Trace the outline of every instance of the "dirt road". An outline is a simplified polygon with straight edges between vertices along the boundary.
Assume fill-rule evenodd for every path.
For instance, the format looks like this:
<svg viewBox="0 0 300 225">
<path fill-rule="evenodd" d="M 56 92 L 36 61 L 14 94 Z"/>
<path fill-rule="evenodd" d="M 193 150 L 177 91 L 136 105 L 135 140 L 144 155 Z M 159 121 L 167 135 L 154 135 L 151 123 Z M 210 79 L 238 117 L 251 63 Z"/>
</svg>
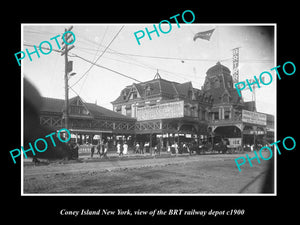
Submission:
<svg viewBox="0 0 300 225">
<path fill-rule="evenodd" d="M 246 193 L 259 193 L 265 177 L 268 161 L 261 162 L 261 164 L 255 163 L 253 167 L 245 165 L 240 173 L 235 164 L 234 159 L 245 154 L 224 155 L 219 154 L 215 155 L 203 155 L 157 158 L 108 160 L 104 161 L 99 160 L 91 162 L 87 161 L 79 163 L 70 163 L 66 164 L 52 163 L 46 166 L 24 166 L 24 193 L 63 193 L 68 194 L 77 193 L 86 194 L 90 193 L 101 194 L 135 194 L 139 193 L 144 194 L 194 194 L 217 193 L 238 193 L 242 190 Z"/>
</svg>

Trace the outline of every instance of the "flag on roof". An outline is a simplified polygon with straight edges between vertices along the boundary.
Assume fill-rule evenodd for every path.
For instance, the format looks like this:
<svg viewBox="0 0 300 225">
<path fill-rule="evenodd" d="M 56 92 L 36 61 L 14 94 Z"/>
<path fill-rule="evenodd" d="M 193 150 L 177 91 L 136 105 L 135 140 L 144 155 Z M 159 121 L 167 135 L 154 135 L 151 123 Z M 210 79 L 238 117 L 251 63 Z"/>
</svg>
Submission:
<svg viewBox="0 0 300 225">
<path fill-rule="evenodd" d="M 209 41 L 211 37 L 211 36 L 213 33 L 215 29 L 210 29 L 212 30 L 209 30 L 201 32 L 196 33 L 193 39 L 195 42 L 197 38 L 199 38 L 204 39 Z"/>
</svg>

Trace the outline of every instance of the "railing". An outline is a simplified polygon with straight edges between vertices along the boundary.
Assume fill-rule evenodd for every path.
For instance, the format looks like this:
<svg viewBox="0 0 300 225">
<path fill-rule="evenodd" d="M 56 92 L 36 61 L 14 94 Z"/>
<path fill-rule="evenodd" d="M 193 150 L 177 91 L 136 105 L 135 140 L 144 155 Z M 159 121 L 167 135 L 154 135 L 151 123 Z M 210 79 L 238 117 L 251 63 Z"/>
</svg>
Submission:
<svg viewBox="0 0 300 225">
<path fill-rule="evenodd" d="M 91 150 L 92 146 L 96 146 L 94 145 L 80 145 L 79 147 L 79 151 L 78 149 L 79 153 L 82 153 L 91 152 Z"/>
</svg>

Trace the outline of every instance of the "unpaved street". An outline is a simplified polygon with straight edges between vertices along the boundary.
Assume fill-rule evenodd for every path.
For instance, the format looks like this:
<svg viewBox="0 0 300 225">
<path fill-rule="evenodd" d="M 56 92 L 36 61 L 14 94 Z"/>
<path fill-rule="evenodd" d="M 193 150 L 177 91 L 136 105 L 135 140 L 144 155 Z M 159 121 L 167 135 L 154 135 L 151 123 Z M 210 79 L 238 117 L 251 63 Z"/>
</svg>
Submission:
<svg viewBox="0 0 300 225">
<path fill-rule="evenodd" d="M 254 167 L 244 164 L 240 173 L 235 164 L 234 159 L 245 154 L 217 154 L 215 155 L 202 155 L 156 158 L 134 159 L 124 159 L 97 160 L 63 164 L 57 163 L 53 163 L 43 166 L 24 166 L 24 193 L 51 193 L 74 194 L 74 193 L 87 194 L 91 193 L 96 194 L 178 194 L 233 193 L 239 193 L 242 189 L 244 193 L 259 193 L 266 174 L 268 161 L 263 161 L 259 164 L 253 161 Z"/>
</svg>

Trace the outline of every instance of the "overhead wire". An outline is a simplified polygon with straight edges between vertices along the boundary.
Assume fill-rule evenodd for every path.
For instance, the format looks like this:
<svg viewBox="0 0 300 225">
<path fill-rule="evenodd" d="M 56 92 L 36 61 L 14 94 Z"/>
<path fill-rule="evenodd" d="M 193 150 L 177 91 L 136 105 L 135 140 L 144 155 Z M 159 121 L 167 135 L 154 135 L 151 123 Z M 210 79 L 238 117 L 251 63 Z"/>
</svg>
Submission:
<svg viewBox="0 0 300 225">
<path fill-rule="evenodd" d="M 150 58 L 166 60 L 176 60 L 183 61 L 181 60 L 188 61 L 199 61 L 214 62 L 218 60 L 219 59 L 213 59 L 195 58 L 188 58 L 176 57 L 160 56 L 146 55 L 127 53 L 121 52 L 108 48 L 108 49 L 106 52 L 109 54 L 115 54 L 120 55 L 137 57 L 144 58 Z M 240 62 L 255 63 L 269 63 L 273 62 L 273 59 L 240 59 Z M 83 49 L 92 51 L 96 51 L 94 48 L 78 47 L 79 49 Z M 224 58 L 219 61 L 225 61 L 232 60 L 232 57 L 227 57 L 229 58 Z"/>
<path fill-rule="evenodd" d="M 153 71 L 157 71 L 157 68 L 159 71 L 163 71 L 174 77 L 188 81 L 190 81 L 191 80 L 187 78 L 191 76 L 189 75 L 180 73 L 167 70 L 160 67 L 156 67 L 147 63 L 141 62 L 134 57 L 138 55 L 132 54 L 122 53 L 115 50 L 111 48 L 108 48 L 107 53 L 109 54 L 116 55 L 120 55 L 120 56 L 130 60 L 131 61 L 135 61 L 133 62 L 123 61 L 123 60 L 106 57 L 103 58 L 107 58 L 111 60 L 119 61 L 125 63 L 131 64 L 133 65 L 142 67 Z M 172 58 L 179 61 L 182 62 L 182 59 L 180 58 Z M 85 49 L 94 51 L 94 49 L 88 48 L 82 48 Z M 198 81 L 192 80 L 195 83 L 201 84 Z M 81 50 L 82 51 L 86 53 L 88 52 Z M 97 44 L 93 42 L 92 42 L 92 44 Z M 92 53 L 87 53 L 90 54 Z"/>
<path fill-rule="evenodd" d="M 95 63 L 103 56 L 105 52 L 109 54 L 113 54 L 125 56 L 140 57 L 147 58 L 166 59 L 179 60 L 183 60 L 187 61 L 188 60 L 197 61 L 201 60 L 202 61 L 214 61 L 214 59 L 200 59 L 184 58 L 184 59 L 176 57 L 154 56 L 145 55 L 133 54 L 119 52 L 110 48 L 109 47 L 113 41 L 117 36 L 123 27 L 122 27 L 115 37 L 114 38 L 109 44 L 108 46 L 105 46 L 105 48 L 102 52 L 102 53 L 95 62 L 93 62 L 82 57 L 77 55 L 73 54 L 73 56 L 69 55 L 71 57 L 77 57 L 82 59 L 83 60 L 92 64 L 85 74 L 81 75 L 83 76 L 73 84 L 72 87 L 76 85 L 89 71 L 94 65 L 101 68 L 106 69 L 110 71 L 138 82 L 142 82 L 128 75 L 119 72 L 104 66 L 100 66 L 100 65 Z M 158 69 L 167 73 L 170 75 L 180 78 L 187 79 L 188 75 L 184 74 L 181 74 L 173 72 L 163 69 L 154 67 L 154 66 L 139 62 L 142 65 L 139 65 L 135 63 L 123 61 L 125 63 L 126 63 L 146 68 L 147 69 L 156 70 Z M 247 63 L 252 62 L 256 63 L 263 62 L 265 63 L 269 62 L 273 62 L 273 60 L 267 60 L 269 59 L 263 60 L 253 60 L 247 59 L 249 60 L 242 60 L 241 63 L 246 61 Z M 84 48 L 82 47 L 78 47 L 76 48 L 83 49 L 91 50 L 95 51 L 95 49 Z M 221 60 L 222 61 L 232 60 L 231 56 L 230 58 L 226 58 Z M 26 44 L 25 42 L 24 46 L 34 47 L 34 45 Z M 51 49 L 56 52 L 61 53 L 61 51 L 59 50 Z M 121 61 L 121 60 L 109 58 L 112 60 Z M 41 48 L 45 49 L 50 50 L 49 48 L 41 47 Z M 96 44 L 96 41 L 91 43 Z M 129 59 L 131 58 L 129 57 L 125 57 Z M 137 60 L 134 61 L 137 62 Z M 99 46 L 99 42 L 98 45 Z M 98 48 L 99 51 L 99 47 Z"/>
<path fill-rule="evenodd" d="M 170 76 L 175 77 L 179 79 L 183 79 L 186 81 L 191 81 L 191 79 L 189 79 L 190 75 L 180 73 L 171 71 L 158 67 L 153 66 L 148 64 L 148 65 L 144 63 L 140 62 L 136 60 L 133 61 L 135 62 L 120 60 L 122 59 L 113 58 L 105 56 L 102 57 L 107 59 L 124 63 L 136 66 L 147 69 L 153 71 L 157 71 L 157 69 L 166 73 Z M 198 83 L 199 86 L 200 84 L 200 83 L 194 79 L 192 79 L 193 83 Z M 139 63 L 136 63 L 137 62 Z"/>
<path fill-rule="evenodd" d="M 102 66 L 89 60 L 82 57 L 76 54 L 72 53 L 67 56 L 72 57 L 76 57 L 83 60 L 96 66 L 110 71 L 120 75 L 127 78 L 131 79 L 138 82 L 142 82 L 134 78 L 122 73 L 109 68 L 104 66 Z M 24 46 L 32 47 L 35 45 L 28 44 L 24 44 Z M 61 53 L 61 51 L 59 50 L 53 49 L 51 50 L 59 53 Z M 51 49 L 44 47 L 40 47 L 43 49 L 49 50 Z"/>
<path fill-rule="evenodd" d="M 68 56 L 72 57 L 76 57 L 81 59 L 92 64 L 96 66 L 110 71 L 118 74 L 122 76 L 133 80 L 138 82 L 142 82 L 132 77 L 117 71 L 104 66 L 98 64 L 84 58 L 76 54 L 72 53 L 73 54 Z"/>
<path fill-rule="evenodd" d="M 106 51 L 116 38 L 124 27 L 124 25 L 123 25 L 118 32 L 113 38 L 110 42 L 106 47 L 102 53 L 96 60 L 82 76 L 72 85 L 72 87 L 76 85 L 85 75 L 86 77 L 86 75 L 91 69 L 95 64 L 103 55 Z"/>
<path fill-rule="evenodd" d="M 104 32 L 104 35 L 103 35 L 101 40 L 97 47 L 97 50 L 92 61 L 94 61 L 99 51 L 100 47 L 101 46 L 105 36 L 106 36 L 107 30 L 108 30 L 108 26 L 106 26 L 106 28 Z M 80 94 L 83 87 L 86 81 L 88 76 L 85 76 L 85 78 L 80 88 L 79 93 Z"/>
<path fill-rule="evenodd" d="M 123 61 L 119 59 L 115 59 L 107 57 L 108 59 L 118 61 L 129 64 L 142 67 L 151 70 L 155 70 L 159 69 L 159 70 L 169 74 L 169 76 L 173 76 L 178 78 L 181 79 L 188 80 L 192 80 L 193 83 L 196 83 L 201 86 L 201 82 L 194 80 L 196 79 L 191 79 L 190 75 L 182 74 L 174 72 L 169 71 L 161 68 L 155 67 L 153 66 L 137 60 L 136 57 L 146 58 L 150 58 L 166 60 L 178 60 L 182 62 L 183 61 L 203 61 L 210 62 L 218 60 L 216 59 L 210 59 L 188 58 L 171 57 L 163 56 L 154 56 L 148 55 L 134 54 L 121 52 L 108 48 L 106 52 L 108 54 L 124 56 L 128 59 L 130 60 L 129 62 L 127 61 Z M 253 60 L 249 59 L 247 60 L 241 60 L 241 63 L 245 62 L 252 63 L 265 63 L 272 62 L 272 60 Z M 226 61 L 233 60 L 231 59 L 233 58 L 230 57 L 219 60 L 220 62 Z M 93 45 L 96 45 L 97 43 L 91 40 L 85 39 L 88 42 Z M 87 48 L 81 48 L 88 50 L 95 51 L 95 49 Z M 130 62 L 132 59 L 135 62 Z M 134 59 L 130 58 L 132 57 L 136 58 Z M 139 64 L 135 63 L 138 62 Z"/>
</svg>

